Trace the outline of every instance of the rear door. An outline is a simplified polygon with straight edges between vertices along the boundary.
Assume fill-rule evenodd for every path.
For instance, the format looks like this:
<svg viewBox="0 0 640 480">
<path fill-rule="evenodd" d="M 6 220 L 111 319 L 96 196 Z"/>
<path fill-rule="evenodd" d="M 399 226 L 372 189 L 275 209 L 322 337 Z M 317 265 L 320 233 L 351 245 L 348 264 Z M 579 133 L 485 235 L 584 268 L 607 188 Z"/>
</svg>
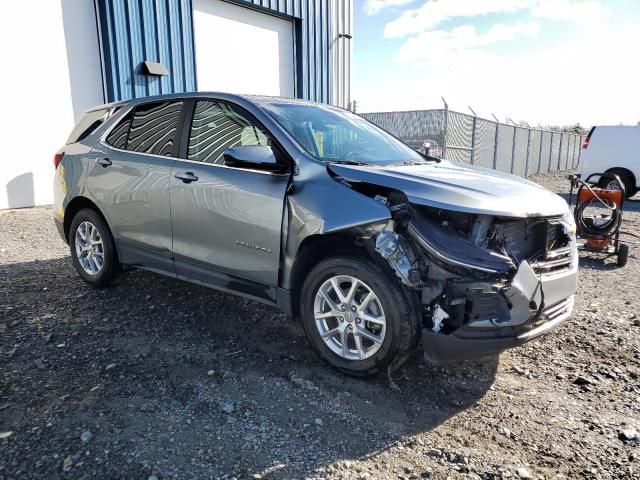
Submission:
<svg viewBox="0 0 640 480">
<path fill-rule="evenodd" d="M 180 158 L 176 160 L 170 180 L 171 212 L 175 266 L 178 276 L 263 299 L 274 299 L 278 278 L 281 234 L 285 194 L 290 175 L 226 166 L 223 162 L 223 153 L 228 147 L 250 145 L 272 145 L 271 135 L 249 113 L 230 103 L 213 99 L 194 100 L 192 122 L 184 127 L 188 129 L 183 136 Z"/>
<path fill-rule="evenodd" d="M 150 268 L 172 273 L 170 207 L 168 194 L 170 174 L 178 148 L 176 139 L 182 113 L 183 103 L 180 99 L 147 103 L 138 106 L 124 116 L 98 145 L 92 154 L 93 158 L 87 177 L 87 187 L 108 219 L 114 231 L 122 263 L 137 264 Z"/>
</svg>

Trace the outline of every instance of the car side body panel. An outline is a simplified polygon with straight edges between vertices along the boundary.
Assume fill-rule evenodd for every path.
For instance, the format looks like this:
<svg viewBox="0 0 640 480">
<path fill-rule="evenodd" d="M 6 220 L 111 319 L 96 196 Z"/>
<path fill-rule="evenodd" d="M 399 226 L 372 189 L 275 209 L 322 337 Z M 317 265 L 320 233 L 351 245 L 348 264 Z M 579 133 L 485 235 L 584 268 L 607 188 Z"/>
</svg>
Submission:
<svg viewBox="0 0 640 480">
<path fill-rule="evenodd" d="M 181 276 L 199 264 L 202 268 L 220 270 L 242 278 L 273 286 L 277 286 L 282 228 L 283 205 L 289 178 L 287 174 L 279 175 L 209 164 L 191 162 L 177 159 L 170 182 L 170 190 L 173 237 L 173 252 L 177 271 Z M 186 183 L 175 177 L 175 172 L 190 172 L 199 178 L 196 182 Z"/>
<path fill-rule="evenodd" d="M 326 166 L 315 162 L 310 162 L 300 174 L 293 179 L 292 185 L 287 195 L 287 228 L 283 239 L 284 247 L 282 259 L 281 288 L 292 289 L 292 272 L 300 247 L 306 239 L 312 236 L 341 232 L 369 225 L 376 226 L 380 231 L 390 219 L 390 212 L 384 205 L 353 190 L 330 177 Z"/>
<path fill-rule="evenodd" d="M 162 271 L 172 271 L 170 204 L 168 194 L 170 173 L 175 160 L 160 156 L 148 155 L 119 151 L 99 141 L 96 147 L 86 158 L 87 178 L 86 187 L 103 214 L 110 219 L 120 255 L 120 261 L 125 264 L 141 265 Z M 108 158 L 111 164 L 104 168 L 97 160 Z"/>
</svg>

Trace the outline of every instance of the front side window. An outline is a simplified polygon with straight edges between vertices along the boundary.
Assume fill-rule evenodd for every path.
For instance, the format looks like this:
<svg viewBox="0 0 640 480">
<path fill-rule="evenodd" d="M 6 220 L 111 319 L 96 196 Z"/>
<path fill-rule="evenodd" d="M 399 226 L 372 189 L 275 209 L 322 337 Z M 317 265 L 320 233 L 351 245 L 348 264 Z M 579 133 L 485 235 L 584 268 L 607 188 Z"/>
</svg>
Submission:
<svg viewBox="0 0 640 480">
<path fill-rule="evenodd" d="M 406 145 L 386 132 L 360 117 L 347 111 L 327 106 L 285 102 L 281 103 L 269 103 L 262 106 L 297 142 L 306 152 L 319 160 L 329 162 L 353 162 L 369 164 L 385 164 L 409 162 L 425 162 L 423 157 Z"/>
<path fill-rule="evenodd" d="M 218 164 L 223 163 L 223 152 L 230 147 L 256 145 L 270 145 L 271 141 L 264 129 L 234 110 L 231 106 L 223 102 L 212 100 L 201 100 L 196 103 L 189 138 L 187 156 L 189 160 Z"/>
</svg>

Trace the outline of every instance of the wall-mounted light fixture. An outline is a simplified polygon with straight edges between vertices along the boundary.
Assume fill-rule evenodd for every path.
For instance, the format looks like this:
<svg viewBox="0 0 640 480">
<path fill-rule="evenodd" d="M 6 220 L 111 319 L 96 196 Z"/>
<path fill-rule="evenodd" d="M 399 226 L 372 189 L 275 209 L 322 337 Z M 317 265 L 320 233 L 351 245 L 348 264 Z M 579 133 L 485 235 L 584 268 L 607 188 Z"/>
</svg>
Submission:
<svg viewBox="0 0 640 480">
<path fill-rule="evenodd" d="M 142 74 L 146 75 L 161 76 L 169 76 L 169 71 L 163 64 L 155 62 L 148 61 L 144 61 L 141 65 L 141 70 Z"/>
</svg>

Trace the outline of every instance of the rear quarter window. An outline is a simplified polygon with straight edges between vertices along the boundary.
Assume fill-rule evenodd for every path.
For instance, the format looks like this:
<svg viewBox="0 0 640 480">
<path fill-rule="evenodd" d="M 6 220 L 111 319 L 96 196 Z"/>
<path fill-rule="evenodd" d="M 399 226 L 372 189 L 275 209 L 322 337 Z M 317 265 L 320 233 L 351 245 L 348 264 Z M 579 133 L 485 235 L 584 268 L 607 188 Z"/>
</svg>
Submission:
<svg viewBox="0 0 640 480">
<path fill-rule="evenodd" d="M 83 113 L 80 119 L 67 139 L 66 144 L 70 144 L 80 142 L 90 135 L 108 119 L 114 112 L 113 108 L 94 110 Z"/>
</svg>

